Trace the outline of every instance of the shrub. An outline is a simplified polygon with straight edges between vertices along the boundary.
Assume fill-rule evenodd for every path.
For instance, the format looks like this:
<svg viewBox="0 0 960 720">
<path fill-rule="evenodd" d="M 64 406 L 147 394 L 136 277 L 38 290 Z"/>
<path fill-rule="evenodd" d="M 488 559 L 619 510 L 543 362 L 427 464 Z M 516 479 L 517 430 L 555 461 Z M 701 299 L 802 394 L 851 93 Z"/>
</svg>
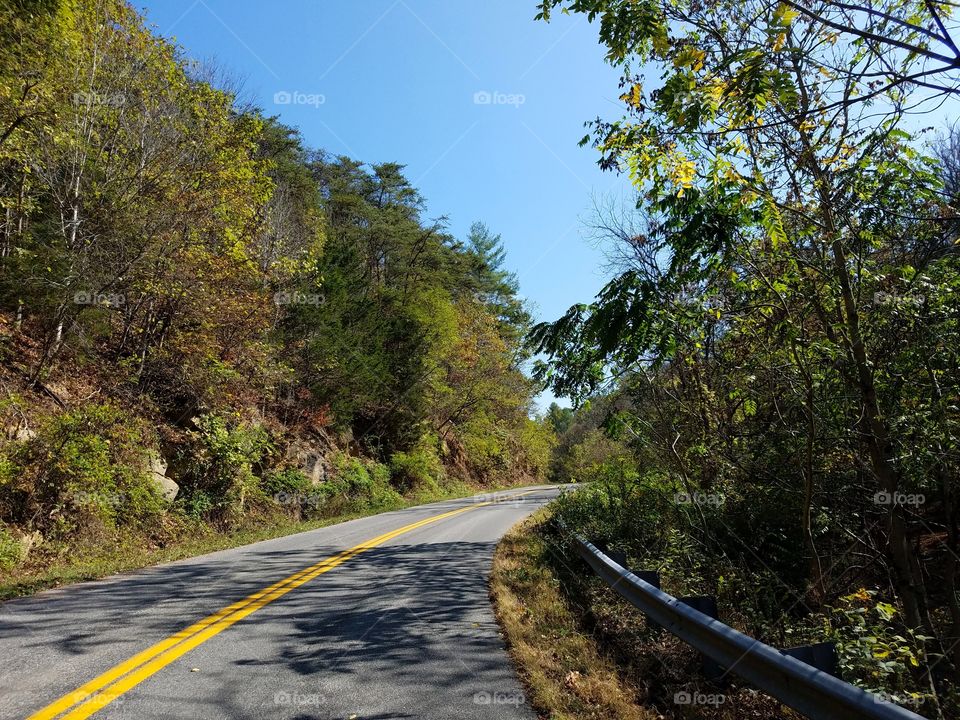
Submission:
<svg viewBox="0 0 960 720">
<path fill-rule="evenodd" d="M 862 589 L 842 598 L 838 607 L 833 608 L 826 622 L 828 637 L 836 642 L 839 665 L 845 679 L 873 692 L 887 696 L 891 701 L 906 705 L 919 712 L 924 712 L 926 702 L 933 708 L 933 697 L 928 686 L 923 682 L 917 669 L 929 666 L 925 646 L 930 639 L 903 627 L 897 618 L 898 611 L 893 605 L 877 600 L 877 591 Z"/>
<path fill-rule="evenodd" d="M 0 571 L 10 571 L 23 560 L 23 549 L 21 543 L 11 534 L 7 528 L 0 526 Z"/>
<path fill-rule="evenodd" d="M 0 517 L 11 521 L 16 520 L 21 520 L 23 513 L 19 511 L 23 508 L 26 501 L 26 490 L 22 483 L 15 482 L 23 473 L 12 456 L 18 449 L 16 445 L 0 450 Z"/>
<path fill-rule="evenodd" d="M 186 468 L 182 483 L 186 504 L 192 514 L 202 513 L 219 522 L 231 525 L 244 514 L 249 500 L 260 500 L 264 496 L 254 469 L 274 450 L 269 435 L 261 425 L 213 414 L 207 414 L 196 420 L 197 430 L 190 433 L 191 443 L 185 448 Z M 193 496 L 204 495 L 194 500 Z"/>
<path fill-rule="evenodd" d="M 401 502 L 402 498 L 390 484 L 390 468 L 380 463 L 362 460 L 339 452 L 333 459 L 334 479 L 320 486 L 334 504 L 345 510 L 377 509 L 394 506 Z"/>
<path fill-rule="evenodd" d="M 553 451 L 556 446 L 556 437 L 548 421 L 524 418 L 516 445 L 516 453 L 518 457 L 519 471 L 530 475 L 538 479 L 545 478 L 548 472 Z"/>
<path fill-rule="evenodd" d="M 572 447 L 561 453 L 554 468 L 554 480 L 558 482 L 590 482 L 594 480 L 599 467 L 608 461 L 618 461 L 628 465 L 633 465 L 633 455 L 625 444 L 609 437 L 601 429 L 588 430 Z"/>
<path fill-rule="evenodd" d="M 261 481 L 261 487 L 266 494 L 275 497 L 282 494 L 292 495 L 309 493 L 316 488 L 310 479 L 301 470 L 294 468 L 273 469 L 265 475 Z"/>
<path fill-rule="evenodd" d="M 434 495 L 439 494 L 441 484 L 446 476 L 439 457 L 431 449 L 419 447 L 407 452 L 395 452 L 390 460 L 390 470 L 394 484 L 400 492 L 406 494 L 410 493 L 418 495 Z"/>
<path fill-rule="evenodd" d="M 667 535 L 664 531 L 669 525 L 669 517 L 672 511 L 672 491 L 661 476 L 654 474 L 640 476 L 635 467 L 619 459 L 595 465 L 591 473 L 594 482 L 572 493 L 564 493 L 556 502 L 557 513 L 570 529 L 581 533 L 593 542 L 598 542 L 624 551 L 637 559 L 654 558 L 659 562 L 666 548 Z"/>
<path fill-rule="evenodd" d="M 151 431 L 146 423 L 109 404 L 90 404 L 64 413 L 49 419 L 39 427 L 37 436 L 15 448 L 13 456 L 1 462 L 0 475 L 6 475 L 15 465 L 21 469 L 15 478 L 0 483 L 4 496 L 17 496 L 21 502 L 2 504 L 20 508 L 21 517 L 4 519 L 24 521 L 32 517 L 39 529 L 56 534 L 97 527 L 109 529 L 124 525 L 135 525 L 154 520 L 164 512 L 165 504 L 147 469 L 146 449 L 152 445 Z"/>
<path fill-rule="evenodd" d="M 207 517 L 217 506 L 210 494 L 202 490 L 193 490 L 177 500 L 179 505 L 187 516 L 196 520 L 202 520 Z"/>
<path fill-rule="evenodd" d="M 469 467 L 473 475 L 486 479 L 497 479 L 507 468 L 507 434 L 502 426 L 498 424 L 495 418 L 484 413 L 479 413 L 463 425 L 460 437 Z"/>
<path fill-rule="evenodd" d="M 261 482 L 261 488 L 265 494 L 295 517 L 301 517 L 318 514 L 324 510 L 328 500 L 327 494 L 300 470 L 295 468 L 281 468 L 272 470 L 264 476 Z"/>
</svg>

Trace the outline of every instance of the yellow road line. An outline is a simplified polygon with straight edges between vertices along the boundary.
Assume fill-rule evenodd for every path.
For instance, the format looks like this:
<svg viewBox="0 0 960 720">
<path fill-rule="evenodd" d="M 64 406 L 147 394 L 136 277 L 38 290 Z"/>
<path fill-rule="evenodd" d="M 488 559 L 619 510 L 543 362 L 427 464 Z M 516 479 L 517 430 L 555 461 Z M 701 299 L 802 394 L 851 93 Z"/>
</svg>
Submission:
<svg viewBox="0 0 960 720">
<path fill-rule="evenodd" d="M 323 560 L 220 610 L 133 656 L 30 716 L 27 720 L 50 720 L 71 709 L 61 720 L 79 720 L 90 716 L 170 663 L 237 622 L 296 588 L 363 552 L 374 548 L 396 537 L 431 523 L 497 502 L 487 501 L 439 514 L 383 534 Z M 506 497 L 513 498 L 535 492 L 531 490 Z"/>
</svg>

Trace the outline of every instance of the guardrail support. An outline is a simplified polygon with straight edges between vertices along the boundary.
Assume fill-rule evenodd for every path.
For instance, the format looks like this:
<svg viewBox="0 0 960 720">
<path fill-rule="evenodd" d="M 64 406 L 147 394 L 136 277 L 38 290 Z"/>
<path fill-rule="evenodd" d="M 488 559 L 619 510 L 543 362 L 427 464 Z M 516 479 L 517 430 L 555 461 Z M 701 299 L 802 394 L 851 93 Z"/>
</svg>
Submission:
<svg viewBox="0 0 960 720">
<path fill-rule="evenodd" d="M 606 555 L 615 562 L 623 567 L 627 567 L 627 560 L 626 553 L 622 551 L 612 549 L 608 546 L 602 543 L 598 543 L 597 547 Z"/>
<path fill-rule="evenodd" d="M 719 615 L 715 597 L 707 595 L 701 596 L 691 596 L 678 598 L 679 602 L 683 603 L 714 619 L 719 619 Z"/>
<path fill-rule="evenodd" d="M 660 590 L 661 586 L 659 571 L 633 570 L 631 572 L 639 578 L 656 588 Z"/>
<path fill-rule="evenodd" d="M 798 646 L 781 650 L 783 654 L 797 659 L 811 666 L 828 673 L 833 676 L 840 678 L 836 648 L 834 642 L 823 642 L 810 645 Z"/>
<path fill-rule="evenodd" d="M 716 620 L 720 619 L 715 596 L 704 595 L 702 596 L 691 596 L 678 598 L 679 602 L 683 603 Z M 701 667 L 704 677 L 715 683 L 723 683 L 726 679 L 727 672 L 722 666 L 705 655 L 701 653 Z"/>
</svg>

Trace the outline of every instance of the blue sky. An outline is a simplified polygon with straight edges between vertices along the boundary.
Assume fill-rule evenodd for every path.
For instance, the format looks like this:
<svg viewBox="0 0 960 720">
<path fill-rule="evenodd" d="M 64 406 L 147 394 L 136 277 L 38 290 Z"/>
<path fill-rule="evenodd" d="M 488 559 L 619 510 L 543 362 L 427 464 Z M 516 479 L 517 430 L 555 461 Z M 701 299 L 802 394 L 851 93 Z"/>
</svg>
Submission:
<svg viewBox="0 0 960 720">
<path fill-rule="evenodd" d="M 620 193 L 626 181 L 596 168 L 596 150 L 578 147 L 585 119 L 620 116 L 616 71 L 605 64 L 596 29 L 580 17 L 556 16 L 550 23 L 534 22 L 535 0 L 350 0 L 153 0 L 141 5 L 158 34 L 175 39 L 192 59 L 214 59 L 243 79 L 246 97 L 300 130 L 309 145 L 370 162 L 395 161 L 407 165 L 407 175 L 427 200 L 429 217 L 448 216 L 451 232 L 464 238 L 471 222 L 481 220 L 503 237 L 508 253 L 507 264 L 519 277 L 521 290 L 541 319 L 556 319 L 571 304 L 591 299 L 604 282 L 602 254 L 582 237 L 583 219 L 589 216 L 593 198 Z"/>
</svg>

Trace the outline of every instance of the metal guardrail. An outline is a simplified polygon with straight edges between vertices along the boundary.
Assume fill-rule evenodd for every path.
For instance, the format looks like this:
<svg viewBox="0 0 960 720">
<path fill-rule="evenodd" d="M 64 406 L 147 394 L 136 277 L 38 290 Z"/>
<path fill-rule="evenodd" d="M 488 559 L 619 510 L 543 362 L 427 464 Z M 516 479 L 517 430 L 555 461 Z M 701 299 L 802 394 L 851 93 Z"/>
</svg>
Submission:
<svg viewBox="0 0 960 720">
<path fill-rule="evenodd" d="M 576 533 L 570 533 L 579 554 L 610 587 L 643 612 L 650 620 L 683 640 L 706 657 L 787 705 L 814 720 L 926 720 L 919 715 L 841 680 L 756 640 L 693 608 L 638 577 Z"/>
</svg>

